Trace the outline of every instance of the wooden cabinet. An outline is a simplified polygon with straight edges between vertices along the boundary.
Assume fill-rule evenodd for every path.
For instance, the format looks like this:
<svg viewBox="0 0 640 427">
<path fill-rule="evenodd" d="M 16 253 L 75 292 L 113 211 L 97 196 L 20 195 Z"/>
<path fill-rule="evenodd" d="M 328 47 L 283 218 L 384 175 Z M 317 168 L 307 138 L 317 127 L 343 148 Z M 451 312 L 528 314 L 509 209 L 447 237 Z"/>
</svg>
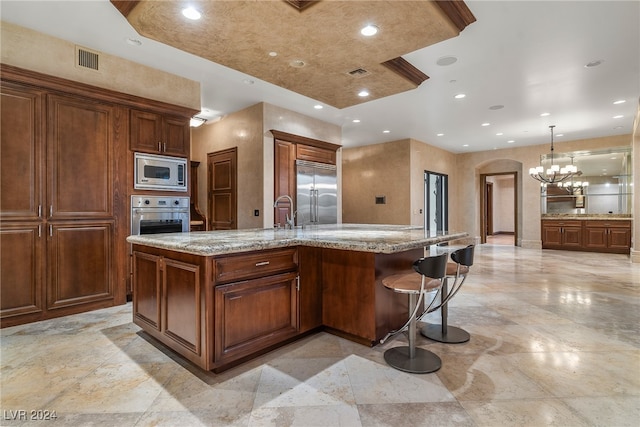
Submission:
<svg viewBox="0 0 640 427">
<path fill-rule="evenodd" d="M 200 257 L 171 254 L 161 251 L 150 253 L 134 250 L 133 255 L 133 321 L 159 340 L 195 363 L 203 365 L 206 354 L 203 350 L 203 313 L 202 309 L 204 300 L 203 287 L 205 272 L 205 263 Z"/>
<path fill-rule="evenodd" d="M 336 152 L 335 150 L 306 145 L 302 144 L 298 144 L 296 148 L 296 159 L 336 165 Z"/>
<path fill-rule="evenodd" d="M 214 258 L 216 286 L 215 290 L 214 365 L 223 365 L 268 348 L 296 335 L 299 328 L 298 305 L 298 256 L 296 247 Z"/>
<path fill-rule="evenodd" d="M 322 314 L 323 307 L 322 302 L 322 248 L 308 247 L 302 246 L 298 247 L 299 263 L 299 311 L 300 315 L 299 330 L 302 333 L 321 327 L 323 323 Z"/>
<path fill-rule="evenodd" d="M 2 82 L 2 239 L 0 243 L 2 254 L 1 314 L 2 327 L 112 305 L 114 298 L 114 245 L 115 237 L 113 197 L 114 193 L 113 138 L 115 108 L 85 97 L 52 94 L 24 85 Z"/>
<path fill-rule="evenodd" d="M 585 248 L 592 250 L 596 250 L 600 252 L 629 253 L 631 241 L 631 221 L 620 220 L 618 221 L 596 220 L 589 220 L 584 222 L 584 238 Z"/>
<path fill-rule="evenodd" d="M 574 249 L 582 247 L 582 225 L 581 221 L 561 221 L 551 220 L 549 221 L 542 221 L 542 240 L 544 249 Z"/>
<path fill-rule="evenodd" d="M 557 249 L 616 253 L 629 253 L 631 245 L 631 220 L 542 220 L 542 249 Z"/>
<path fill-rule="evenodd" d="M 153 112 L 136 110 L 132 109 L 130 113 L 130 147 L 132 151 L 138 151 L 188 157 L 190 149 L 190 139 L 189 120 L 185 118 L 168 116 Z"/>
</svg>

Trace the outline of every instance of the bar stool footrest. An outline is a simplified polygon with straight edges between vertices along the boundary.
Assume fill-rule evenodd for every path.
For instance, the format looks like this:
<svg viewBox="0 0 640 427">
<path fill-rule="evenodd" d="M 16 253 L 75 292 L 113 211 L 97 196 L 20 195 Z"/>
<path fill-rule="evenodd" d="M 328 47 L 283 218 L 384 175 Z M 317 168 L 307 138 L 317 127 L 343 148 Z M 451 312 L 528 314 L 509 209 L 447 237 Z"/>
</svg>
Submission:
<svg viewBox="0 0 640 427">
<path fill-rule="evenodd" d="M 442 325 L 438 324 L 428 324 L 421 329 L 420 332 L 425 337 L 437 342 L 457 344 L 466 342 L 470 340 L 470 334 L 463 329 L 453 326 L 448 326 L 445 332 L 443 333 Z"/>
<path fill-rule="evenodd" d="M 424 374 L 434 372 L 440 369 L 442 364 L 440 357 L 430 351 L 419 348 L 415 348 L 415 358 L 409 358 L 409 346 L 401 346 L 388 349 L 384 354 L 384 359 L 389 365 L 401 371 L 418 374 Z"/>
</svg>

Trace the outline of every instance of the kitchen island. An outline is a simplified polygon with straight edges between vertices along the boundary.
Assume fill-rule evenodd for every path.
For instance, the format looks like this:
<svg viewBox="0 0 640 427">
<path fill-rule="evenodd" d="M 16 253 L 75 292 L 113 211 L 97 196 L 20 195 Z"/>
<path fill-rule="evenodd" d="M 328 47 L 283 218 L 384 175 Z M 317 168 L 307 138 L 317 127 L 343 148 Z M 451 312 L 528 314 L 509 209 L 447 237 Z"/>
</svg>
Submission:
<svg viewBox="0 0 640 427">
<path fill-rule="evenodd" d="M 424 255 L 424 247 L 468 236 L 465 232 L 425 233 L 422 227 L 387 225 L 338 224 L 313 226 L 291 230 L 261 229 L 159 234 L 130 236 L 127 240 L 133 245 L 133 321 L 150 335 L 202 368 L 218 372 L 315 331 L 324 330 L 369 346 L 375 345 L 389 331 L 402 325 L 407 319 L 407 296 L 395 294 L 382 286 L 382 277 L 402 271 L 410 271 L 413 262 Z"/>
</svg>

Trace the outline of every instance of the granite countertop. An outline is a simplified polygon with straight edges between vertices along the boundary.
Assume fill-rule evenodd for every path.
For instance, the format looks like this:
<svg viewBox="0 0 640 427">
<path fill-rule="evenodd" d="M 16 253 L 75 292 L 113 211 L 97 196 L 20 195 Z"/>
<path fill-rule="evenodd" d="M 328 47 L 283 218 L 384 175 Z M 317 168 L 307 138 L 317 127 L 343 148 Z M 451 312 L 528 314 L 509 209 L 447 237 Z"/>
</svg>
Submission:
<svg viewBox="0 0 640 427">
<path fill-rule="evenodd" d="M 632 220 L 632 216 L 629 214 L 542 214 L 540 219 L 547 220 Z"/>
<path fill-rule="evenodd" d="M 163 249 L 204 256 L 210 256 L 294 246 L 306 246 L 379 253 L 394 253 L 427 246 L 469 236 L 466 232 L 426 233 L 422 227 L 414 226 L 389 225 L 349 224 L 333 224 L 309 226 L 292 230 L 256 229 L 208 231 L 184 233 L 171 233 L 140 235 L 132 235 L 127 238 L 127 242 Z"/>
</svg>

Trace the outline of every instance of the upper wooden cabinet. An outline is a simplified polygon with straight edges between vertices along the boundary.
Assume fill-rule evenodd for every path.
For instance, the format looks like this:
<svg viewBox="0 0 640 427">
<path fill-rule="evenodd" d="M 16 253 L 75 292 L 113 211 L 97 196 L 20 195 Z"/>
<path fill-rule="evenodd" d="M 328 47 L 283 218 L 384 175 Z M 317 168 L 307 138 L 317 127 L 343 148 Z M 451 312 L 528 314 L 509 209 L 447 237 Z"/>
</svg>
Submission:
<svg viewBox="0 0 640 427">
<path fill-rule="evenodd" d="M 152 112 L 132 109 L 130 113 L 130 147 L 132 151 L 137 151 L 189 157 L 190 141 L 189 120 L 185 118 L 169 116 Z"/>
<path fill-rule="evenodd" d="M 336 151 L 334 150 L 299 144 L 296 147 L 296 159 L 309 161 L 329 164 L 336 165 Z"/>
</svg>

